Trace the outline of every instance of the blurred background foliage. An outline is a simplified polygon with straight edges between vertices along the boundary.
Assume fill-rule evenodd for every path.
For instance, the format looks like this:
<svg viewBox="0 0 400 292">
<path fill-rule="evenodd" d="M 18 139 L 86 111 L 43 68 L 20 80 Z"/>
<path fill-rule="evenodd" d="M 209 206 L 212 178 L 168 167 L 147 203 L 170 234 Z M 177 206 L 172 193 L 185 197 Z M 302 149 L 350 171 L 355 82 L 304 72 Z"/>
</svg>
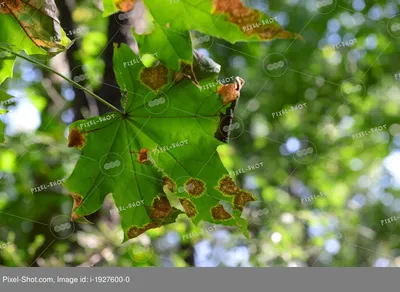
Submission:
<svg viewBox="0 0 400 292">
<path fill-rule="evenodd" d="M 66 235 L 57 237 L 51 232 L 52 220 L 61 215 L 70 215 L 72 199 L 61 184 L 38 192 L 34 188 L 64 179 L 70 174 L 79 156 L 79 152 L 66 147 L 69 124 L 75 120 L 105 113 L 107 109 L 56 76 L 22 60 L 18 60 L 14 71 L 15 77 L 2 84 L 1 89 L 16 97 L 11 112 L 2 118 L 6 124 L 6 144 L 0 146 L 0 264 L 6 266 L 175 266 L 179 267 L 250 266 L 260 267 L 273 266 L 400 266 L 400 221 L 381 221 L 392 217 L 397 218 L 400 210 L 400 87 L 395 75 L 400 73 L 399 39 L 388 31 L 388 21 L 399 13 L 400 0 L 384 1 L 334 1 L 336 5 L 332 12 L 322 13 L 316 10 L 316 1 L 307 0 L 261 1 L 244 1 L 274 17 L 289 31 L 300 32 L 304 40 L 277 40 L 266 43 L 230 43 L 193 33 L 198 49 L 222 65 L 221 79 L 238 76 L 246 80 L 236 111 L 236 121 L 240 126 L 232 132 L 231 144 L 220 147 L 219 152 L 226 166 L 240 186 L 252 192 L 260 199 L 244 211 L 249 220 L 250 238 L 246 239 L 238 230 L 202 223 L 197 228 L 184 216 L 179 217 L 178 222 L 146 233 L 123 244 L 118 214 L 110 212 L 114 208 L 112 198 L 108 197 L 100 211 L 88 218 L 95 224 L 74 224 Z M 76 41 L 69 50 L 51 60 L 43 60 L 55 69 L 89 88 L 113 104 L 119 106 L 120 93 L 112 72 L 112 42 L 125 42 L 137 51 L 130 26 L 141 27 L 143 13 L 140 2 L 134 12 L 103 18 L 98 3 L 87 0 L 57 0 L 59 19 L 68 36 Z M 272 77 L 266 66 L 276 53 L 283 55 L 287 62 L 280 77 Z M 366 94 L 357 93 L 344 97 L 342 83 L 356 77 Z M 354 135 L 380 126 L 385 129 L 364 135 Z M 311 148 L 313 153 L 300 157 L 298 150 Z M 300 104 L 304 105 L 294 110 L 289 109 Z"/>
</svg>

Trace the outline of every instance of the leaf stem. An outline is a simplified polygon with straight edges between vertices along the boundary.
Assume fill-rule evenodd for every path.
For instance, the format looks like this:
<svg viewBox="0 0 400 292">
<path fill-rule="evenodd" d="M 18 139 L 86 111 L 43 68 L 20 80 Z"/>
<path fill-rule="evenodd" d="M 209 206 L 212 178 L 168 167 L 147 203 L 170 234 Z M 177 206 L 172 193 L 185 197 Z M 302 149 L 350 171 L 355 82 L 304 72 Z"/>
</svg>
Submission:
<svg viewBox="0 0 400 292">
<path fill-rule="evenodd" d="M 91 91 L 82 86 L 78 83 L 67 77 L 47 66 L 35 60 L 20 54 L 12 51 L 6 48 L 0 46 L 0 50 L 5 51 L 28 61 L 41 67 L 57 75 L 65 80 L 69 82 L 76 87 L 84 91 L 91 96 L 97 100 L 115 111 L 119 112 L 119 113 L 123 114 L 123 112 L 102 98 Z"/>
</svg>

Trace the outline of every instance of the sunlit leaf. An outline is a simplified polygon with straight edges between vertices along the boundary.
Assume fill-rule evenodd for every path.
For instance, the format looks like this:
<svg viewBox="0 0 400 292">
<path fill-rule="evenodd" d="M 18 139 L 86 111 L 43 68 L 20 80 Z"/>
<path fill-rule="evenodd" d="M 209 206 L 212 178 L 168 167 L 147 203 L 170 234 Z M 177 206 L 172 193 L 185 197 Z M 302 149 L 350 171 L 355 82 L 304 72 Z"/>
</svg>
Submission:
<svg viewBox="0 0 400 292">
<path fill-rule="evenodd" d="M 172 0 L 168 1 L 160 0 L 143 1 L 150 12 L 151 16 L 151 20 L 154 24 L 154 28 L 148 32 L 141 35 L 135 34 L 141 54 L 148 53 L 159 53 L 159 59 L 165 63 L 168 67 L 178 70 L 180 65 L 180 61 L 191 63 L 191 56 L 192 48 L 196 45 L 201 45 L 204 39 L 209 40 L 206 36 L 192 41 L 189 35 L 189 31 L 193 30 L 198 31 L 206 35 L 224 39 L 232 43 L 243 41 L 268 41 L 279 38 L 282 39 L 289 39 L 297 37 L 297 34 L 285 31 L 276 20 L 260 11 L 247 7 L 239 0 L 231 0 L 227 1 L 221 0 L 182 0 L 176 1 Z"/>
<path fill-rule="evenodd" d="M 56 7 L 53 0 L 8 0 L 2 2 L 0 6 L 0 45 L 15 52 L 25 51 L 29 55 L 39 54 L 52 56 L 64 50 L 69 46 L 70 42 L 61 27 L 56 15 Z M 15 59 L 16 58 L 3 51 L 0 60 L 0 84 L 8 77 L 12 77 L 12 70 Z"/>
<path fill-rule="evenodd" d="M 134 54 L 127 45 L 115 49 L 114 59 L 115 73 L 124 96 L 123 101 L 124 114 L 113 112 L 102 116 L 76 122 L 70 127 L 69 146 L 82 149 L 82 155 L 66 184 L 75 201 L 73 212 L 74 219 L 94 213 L 100 208 L 106 195 L 112 193 L 122 219 L 122 225 L 126 239 L 135 237 L 149 229 L 173 222 L 182 211 L 171 206 L 165 194 L 175 194 L 180 200 L 183 210 L 196 224 L 202 220 L 230 226 L 238 226 L 246 235 L 247 231 L 247 222 L 241 218 L 241 212 L 245 204 L 256 199 L 251 194 L 238 188 L 230 178 L 217 153 L 217 147 L 223 143 L 215 137 L 229 134 L 220 132 L 221 119 L 226 115 L 232 101 L 239 95 L 232 84 L 222 86 L 217 84 L 215 73 L 199 81 L 200 85 L 211 83 L 215 85 L 203 91 L 188 78 L 183 78 L 176 82 L 177 73 L 168 69 L 162 64 L 146 69 L 141 63 L 128 67 L 123 64 L 134 58 Z M 226 210 L 220 201 L 225 202 L 233 210 Z"/>
</svg>

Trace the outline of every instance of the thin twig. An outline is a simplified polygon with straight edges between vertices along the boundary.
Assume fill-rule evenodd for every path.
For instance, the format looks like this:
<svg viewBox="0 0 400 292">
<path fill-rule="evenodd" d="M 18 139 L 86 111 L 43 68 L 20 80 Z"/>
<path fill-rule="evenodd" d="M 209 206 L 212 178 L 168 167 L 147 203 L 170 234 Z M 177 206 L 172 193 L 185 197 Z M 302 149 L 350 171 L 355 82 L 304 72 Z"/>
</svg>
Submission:
<svg viewBox="0 0 400 292">
<path fill-rule="evenodd" d="M 115 111 L 119 112 L 119 113 L 123 114 L 123 112 L 111 104 L 109 103 L 99 96 L 82 86 L 78 83 L 65 76 L 49 67 L 35 60 L 12 51 L 6 48 L 0 46 L 0 50 L 5 51 L 28 61 L 41 67 L 57 75 L 70 83 L 76 87 L 84 91 L 91 96 Z"/>
</svg>

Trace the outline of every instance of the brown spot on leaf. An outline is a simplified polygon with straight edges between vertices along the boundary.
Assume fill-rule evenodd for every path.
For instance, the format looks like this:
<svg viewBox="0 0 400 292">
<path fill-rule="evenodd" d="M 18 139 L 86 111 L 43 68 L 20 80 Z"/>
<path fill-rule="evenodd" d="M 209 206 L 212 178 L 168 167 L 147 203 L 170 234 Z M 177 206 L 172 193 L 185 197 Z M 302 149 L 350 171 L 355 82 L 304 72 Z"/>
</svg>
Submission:
<svg viewBox="0 0 400 292">
<path fill-rule="evenodd" d="M 281 38 L 285 39 L 289 38 L 293 38 L 298 35 L 294 33 L 287 32 L 277 24 L 273 22 L 269 24 L 269 20 L 267 18 L 265 25 L 262 21 L 262 14 L 258 11 L 254 9 L 244 6 L 241 0 L 214 0 L 213 7 L 213 13 L 220 14 L 226 14 L 229 21 L 239 26 L 242 31 L 247 35 L 258 35 L 261 39 L 266 40 L 270 40 L 276 38 Z"/>
<path fill-rule="evenodd" d="M 156 91 L 161 88 L 168 83 L 168 69 L 161 63 L 157 65 L 157 66 L 149 68 L 143 68 L 141 72 L 140 73 L 140 78 L 143 83 L 154 91 Z"/>
<path fill-rule="evenodd" d="M 239 97 L 240 97 L 240 93 L 241 89 L 245 82 L 242 78 L 238 77 L 236 77 L 234 83 L 226 84 L 221 86 L 217 88 L 217 94 L 219 94 L 222 98 L 223 105 L 225 105 L 234 101 Z"/>
<path fill-rule="evenodd" d="M 70 131 L 68 139 L 68 147 L 77 147 L 81 149 L 85 144 L 85 137 L 83 133 L 79 132 L 80 131 L 76 128 L 72 128 Z"/>
<path fill-rule="evenodd" d="M 256 198 L 249 193 L 245 191 L 242 191 L 238 194 L 237 194 L 234 200 L 234 204 L 235 208 L 241 211 L 242 211 L 244 206 L 249 202 L 254 201 L 256 201 Z"/>
<path fill-rule="evenodd" d="M 223 12 L 230 13 L 234 10 L 239 9 L 243 7 L 243 5 L 240 0 L 215 0 L 214 3 L 214 10 L 219 13 L 225 13 Z"/>
<path fill-rule="evenodd" d="M 224 105 L 225 105 L 235 100 L 236 100 L 239 95 L 239 94 L 235 89 L 235 88 L 234 84 L 227 84 L 225 85 L 221 85 L 221 86 L 217 88 L 217 94 L 218 94 L 222 97 L 222 101 Z"/>
<path fill-rule="evenodd" d="M 117 8 L 123 12 L 127 12 L 133 9 L 135 4 L 136 0 L 114 0 L 115 4 L 116 4 Z"/>
<path fill-rule="evenodd" d="M 73 222 L 74 221 L 76 220 L 81 216 L 78 216 L 75 212 L 76 209 L 82 204 L 83 200 L 82 196 L 76 193 L 71 193 L 71 197 L 72 196 L 74 200 L 74 204 L 73 205 L 71 218 Z"/>
<path fill-rule="evenodd" d="M 158 226 L 156 223 L 152 222 L 145 225 L 145 226 L 141 228 L 134 226 L 130 227 L 127 232 L 127 235 L 129 239 L 130 239 L 134 238 L 140 235 L 148 230 L 153 228 L 157 228 Z"/>
<path fill-rule="evenodd" d="M 215 13 L 228 14 L 229 21 L 242 26 L 242 25 L 254 23 L 258 21 L 260 17 L 260 13 L 256 10 L 244 6 L 241 0 L 214 0 L 214 9 Z"/>
<path fill-rule="evenodd" d="M 157 197 L 159 198 L 154 199 L 151 211 L 149 215 L 150 219 L 162 219 L 168 216 L 172 210 L 171 206 L 168 199 L 164 196 Z"/>
<path fill-rule="evenodd" d="M 5 14 L 11 13 L 11 12 L 5 5 L 1 5 L 0 3 L 0 13 Z"/>
<path fill-rule="evenodd" d="M 1 1 L 0 4 L 0 12 L 6 14 L 11 13 L 11 10 L 21 10 L 23 6 L 23 4 L 21 0 L 9 0 L 7 1 Z"/>
<path fill-rule="evenodd" d="M 170 192 L 174 193 L 176 189 L 176 185 L 169 177 L 165 176 L 164 175 L 162 179 L 163 181 L 163 186 L 167 186 Z"/>
<path fill-rule="evenodd" d="M 205 184 L 203 181 L 196 179 L 192 178 L 185 182 L 185 191 L 189 194 L 195 197 L 199 197 L 204 193 L 205 189 Z"/>
<path fill-rule="evenodd" d="M 219 184 L 217 188 L 219 191 L 227 195 L 234 195 L 238 194 L 241 190 L 240 189 L 235 183 L 232 179 L 232 178 L 228 176 L 224 176 L 219 182 Z"/>
<path fill-rule="evenodd" d="M 147 156 L 148 149 L 144 148 L 141 148 L 137 155 L 137 161 L 142 164 L 146 163 L 148 160 L 148 154 Z"/>
<path fill-rule="evenodd" d="M 261 26 L 254 29 L 254 33 L 256 33 L 264 40 L 269 40 L 275 38 L 284 39 L 288 39 L 292 38 L 296 36 L 296 34 L 289 32 L 288 32 L 283 29 L 276 26 L 276 27 Z M 251 34 L 251 31 L 249 31 L 248 34 Z"/>
<path fill-rule="evenodd" d="M 215 220 L 227 220 L 233 217 L 228 213 L 221 204 L 219 204 L 215 206 L 211 209 L 212 218 Z"/>
<path fill-rule="evenodd" d="M 194 205 L 190 200 L 186 199 L 180 199 L 180 201 L 185 211 L 185 212 L 189 218 L 192 218 L 196 216 L 197 215 L 197 211 L 195 206 Z"/>
</svg>

